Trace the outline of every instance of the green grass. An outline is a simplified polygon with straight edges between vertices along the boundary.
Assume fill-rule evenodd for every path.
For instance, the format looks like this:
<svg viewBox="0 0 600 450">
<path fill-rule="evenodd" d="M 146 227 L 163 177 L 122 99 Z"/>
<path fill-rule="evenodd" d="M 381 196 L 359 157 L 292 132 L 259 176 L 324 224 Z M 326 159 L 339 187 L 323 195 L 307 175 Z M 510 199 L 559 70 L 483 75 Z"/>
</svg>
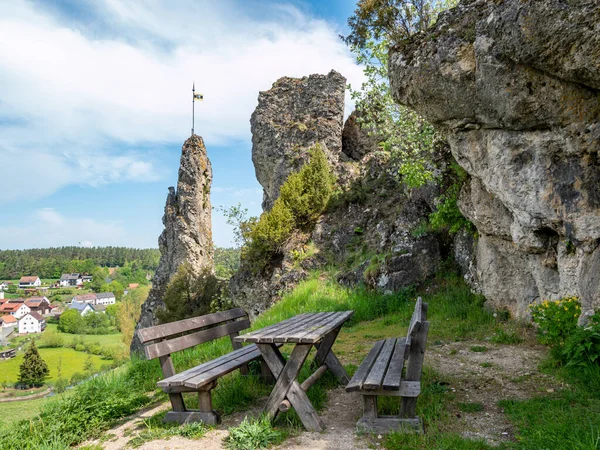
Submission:
<svg viewBox="0 0 600 450">
<path fill-rule="evenodd" d="M 43 398 L 18 402 L 4 402 L 0 403 L 0 430 L 3 426 L 12 424 L 28 418 L 36 416 L 40 412 L 41 408 L 49 402 L 57 400 L 58 397 L 50 397 L 48 398 Z"/>
<path fill-rule="evenodd" d="M 470 349 L 471 352 L 482 353 L 489 351 L 487 350 L 489 349 L 485 346 L 481 346 L 477 345 L 476 346 L 472 346 Z"/>
<path fill-rule="evenodd" d="M 122 345 L 122 334 L 118 333 L 101 335 L 95 335 L 77 334 L 61 333 L 58 329 L 58 324 L 52 323 L 47 325 L 46 330 L 53 330 L 60 334 L 64 338 L 65 345 L 71 342 L 75 339 L 79 340 L 83 340 L 86 345 L 89 344 L 96 343 L 103 347 L 113 347 Z"/>
<path fill-rule="evenodd" d="M 86 359 L 91 356 L 94 368 L 97 372 L 103 366 L 110 365 L 113 360 L 108 360 L 96 355 L 89 355 L 85 353 L 76 351 L 70 348 L 42 348 L 38 349 L 41 356 L 47 364 L 50 371 L 50 375 L 46 381 L 51 384 L 58 378 L 57 367 L 60 362 L 62 369 L 62 378 L 70 379 L 77 372 L 82 373 Z M 18 379 L 19 369 L 24 357 L 24 353 L 20 352 L 16 357 L 5 361 L 0 361 L 0 381 L 7 381 L 11 383 L 16 383 Z"/>
<path fill-rule="evenodd" d="M 474 402 L 460 403 L 459 401 L 458 406 L 459 410 L 463 412 L 470 413 L 480 412 L 484 410 L 484 407 L 482 403 L 472 403 Z"/>
</svg>

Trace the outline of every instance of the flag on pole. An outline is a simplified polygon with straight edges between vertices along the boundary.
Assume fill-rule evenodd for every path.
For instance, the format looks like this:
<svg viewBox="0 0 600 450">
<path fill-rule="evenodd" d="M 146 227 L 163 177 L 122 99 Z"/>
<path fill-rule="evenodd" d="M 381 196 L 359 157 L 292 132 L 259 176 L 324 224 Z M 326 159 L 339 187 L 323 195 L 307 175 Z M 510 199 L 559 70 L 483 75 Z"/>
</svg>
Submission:
<svg viewBox="0 0 600 450">
<path fill-rule="evenodd" d="M 196 101 L 201 101 L 203 100 L 203 96 L 202 94 L 194 93 L 193 95 L 193 99 Z"/>
</svg>

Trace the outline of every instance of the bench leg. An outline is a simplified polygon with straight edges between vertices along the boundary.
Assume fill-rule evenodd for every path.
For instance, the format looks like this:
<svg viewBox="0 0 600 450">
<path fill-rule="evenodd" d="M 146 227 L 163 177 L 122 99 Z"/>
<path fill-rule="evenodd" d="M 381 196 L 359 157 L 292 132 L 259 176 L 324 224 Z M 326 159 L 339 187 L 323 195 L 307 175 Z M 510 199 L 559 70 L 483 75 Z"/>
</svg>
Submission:
<svg viewBox="0 0 600 450">
<path fill-rule="evenodd" d="M 216 381 L 203 387 L 198 393 L 199 410 L 187 410 L 183 402 L 183 398 L 181 393 L 169 394 L 174 411 L 168 411 L 165 417 L 165 422 L 177 422 L 181 424 L 193 422 L 203 422 L 208 425 L 217 425 L 221 423 L 221 416 L 213 409 L 212 404 L 211 390 L 218 385 Z"/>
<path fill-rule="evenodd" d="M 403 418 L 395 416 L 379 416 L 377 410 L 377 396 L 369 395 L 362 395 L 364 404 L 363 417 L 357 422 L 357 431 L 371 433 L 387 433 L 395 431 L 412 432 L 423 433 L 423 426 L 420 418 Z"/>
</svg>

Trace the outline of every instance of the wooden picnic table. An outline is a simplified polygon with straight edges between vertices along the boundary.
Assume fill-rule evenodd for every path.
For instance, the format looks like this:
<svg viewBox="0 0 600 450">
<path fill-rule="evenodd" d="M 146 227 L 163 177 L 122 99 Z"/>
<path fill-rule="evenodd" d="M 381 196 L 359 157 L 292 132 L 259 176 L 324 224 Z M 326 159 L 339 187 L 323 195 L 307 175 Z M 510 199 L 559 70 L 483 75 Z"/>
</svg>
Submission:
<svg viewBox="0 0 600 450">
<path fill-rule="evenodd" d="M 343 324 L 352 317 L 353 311 L 341 312 L 305 313 L 253 332 L 235 337 L 233 341 L 255 343 L 276 380 L 276 383 L 265 407 L 265 412 L 274 419 L 279 411 L 284 411 L 293 406 L 305 427 L 309 431 L 323 431 L 324 427 L 322 422 L 306 394 L 306 390 L 329 369 L 344 386 L 349 382 L 349 376 L 331 349 Z M 317 348 L 314 362 L 317 369 L 304 383 L 300 384 L 297 379 L 299 373 L 313 346 Z M 295 344 L 294 348 L 288 360 L 284 358 L 278 348 L 281 344 Z"/>
</svg>

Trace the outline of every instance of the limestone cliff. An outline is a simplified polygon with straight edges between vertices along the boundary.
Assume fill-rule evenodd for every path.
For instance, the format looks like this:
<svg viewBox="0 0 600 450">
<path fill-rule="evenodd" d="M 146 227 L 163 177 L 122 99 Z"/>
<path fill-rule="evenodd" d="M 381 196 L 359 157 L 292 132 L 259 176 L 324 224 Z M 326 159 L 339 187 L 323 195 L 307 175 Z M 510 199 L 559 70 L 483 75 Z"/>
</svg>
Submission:
<svg viewBox="0 0 600 450">
<path fill-rule="evenodd" d="M 461 194 L 460 209 L 478 228 L 479 238 L 475 245 L 475 275 L 477 284 L 492 306 L 508 308 L 516 317 L 526 317 L 528 305 L 536 300 L 574 295 L 581 297 L 584 313 L 581 320 L 600 304 L 600 113 L 600 5 L 596 0 L 507 0 L 500 2 L 470 0 L 443 14 L 431 30 L 391 49 L 389 64 L 391 87 L 396 100 L 413 108 L 431 122 L 446 132 L 454 157 L 472 178 Z"/>
<path fill-rule="evenodd" d="M 398 179 L 398 172 L 390 168 L 389 158 L 377 151 L 379 140 L 361 129 L 353 112 L 343 126 L 345 78 L 332 70 L 328 75 L 312 75 L 299 79 L 283 78 L 275 82 L 272 89 L 259 95 L 259 104 L 251 118 L 253 138 L 252 155 L 257 177 L 264 189 L 264 211 L 270 209 L 288 175 L 302 166 L 307 161 L 307 149 L 317 142 L 326 145 L 326 154 L 343 190 L 317 222 L 314 230 L 302 233 L 298 231 L 289 239 L 264 273 L 255 274 L 243 266 L 230 281 L 229 290 L 235 304 L 255 316 L 266 309 L 284 293 L 307 276 L 310 270 L 330 263 L 343 269 L 338 281 L 348 285 L 365 283 L 383 292 L 396 290 L 421 281 L 434 273 L 448 249 L 436 234 L 414 232 L 434 208 L 434 201 L 440 191 L 439 186 L 429 185 L 412 192 L 406 189 Z M 433 165 L 440 175 L 445 169 L 446 160 L 442 155 Z"/>
<path fill-rule="evenodd" d="M 327 75 L 316 74 L 301 78 L 284 77 L 276 81 L 270 90 L 259 93 L 258 105 L 251 117 L 252 144 L 252 160 L 254 164 L 257 179 L 263 188 L 263 210 L 269 210 L 279 194 L 279 189 L 290 173 L 299 169 L 307 157 L 307 150 L 317 142 L 321 143 L 331 164 L 337 167 L 341 151 L 341 143 L 344 109 L 344 97 L 346 85 L 346 79 L 334 70 Z"/>
<path fill-rule="evenodd" d="M 165 227 L 158 240 L 161 256 L 148 298 L 143 305 L 140 319 L 136 329 L 157 325 L 156 314 L 157 309 L 164 308 L 163 296 L 170 279 L 185 260 L 197 275 L 205 268 L 213 269 L 213 246 L 212 237 L 210 192 L 212 180 L 212 169 L 203 140 L 200 136 L 194 135 L 183 144 L 178 177 L 177 190 L 170 186 L 166 202 L 164 215 L 162 220 Z M 135 336 L 131 346 L 133 352 L 140 348 Z"/>
</svg>

